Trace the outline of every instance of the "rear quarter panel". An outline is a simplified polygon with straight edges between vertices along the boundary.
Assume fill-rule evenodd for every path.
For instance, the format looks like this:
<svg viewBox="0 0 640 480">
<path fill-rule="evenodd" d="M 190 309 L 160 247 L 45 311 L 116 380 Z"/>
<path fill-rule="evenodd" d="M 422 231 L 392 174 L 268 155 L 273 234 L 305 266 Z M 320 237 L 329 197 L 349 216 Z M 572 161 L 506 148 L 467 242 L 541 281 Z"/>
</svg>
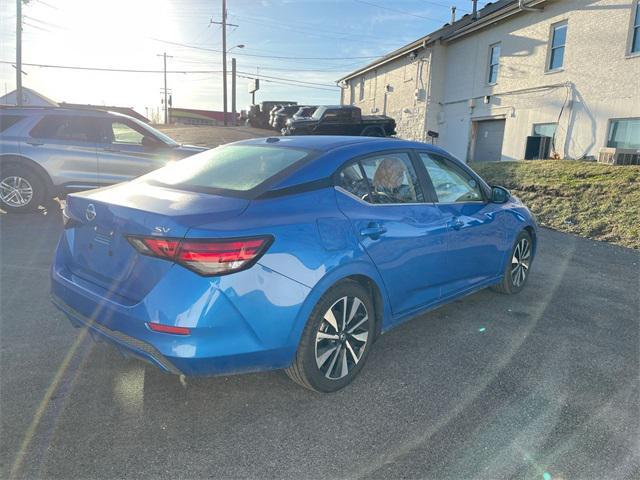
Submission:
<svg viewBox="0 0 640 480">
<path fill-rule="evenodd" d="M 351 275 L 365 275 L 375 282 L 383 296 L 386 295 L 377 270 L 355 236 L 350 223 L 337 207 L 334 187 L 329 187 L 320 190 L 262 200 L 254 200 L 241 216 L 227 222 L 199 226 L 188 233 L 189 237 L 210 236 L 213 230 L 217 236 L 233 237 L 267 234 L 274 236 L 274 242 L 256 266 L 274 271 L 308 288 L 310 292 L 299 306 L 297 317 L 289 334 L 292 342 L 297 344 L 309 315 L 320 298 L 332 285 Z M 391 317 L 384 297 L 385 310 L 383 314 L 385 322 Z"/>
</svg>

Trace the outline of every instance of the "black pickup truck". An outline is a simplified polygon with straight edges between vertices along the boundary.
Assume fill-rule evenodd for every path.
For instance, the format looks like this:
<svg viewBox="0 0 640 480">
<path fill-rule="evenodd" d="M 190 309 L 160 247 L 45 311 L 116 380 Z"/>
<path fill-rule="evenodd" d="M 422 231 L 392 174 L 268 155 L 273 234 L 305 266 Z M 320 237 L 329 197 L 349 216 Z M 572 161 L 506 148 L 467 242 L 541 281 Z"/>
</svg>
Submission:
<svg viewBox="0 0 640 480">
<path fill-rule="evenodd" d="M 394 135 L 396 124 L 394 119 L 386 116 L 362 116 L 360 108 L 353 106 L 319 106 L 310 118 L 292 118 L 287 121 L 286 125 L 282 130 L 283 135 L 344 135 L 384 137 Z"/>
</svg>

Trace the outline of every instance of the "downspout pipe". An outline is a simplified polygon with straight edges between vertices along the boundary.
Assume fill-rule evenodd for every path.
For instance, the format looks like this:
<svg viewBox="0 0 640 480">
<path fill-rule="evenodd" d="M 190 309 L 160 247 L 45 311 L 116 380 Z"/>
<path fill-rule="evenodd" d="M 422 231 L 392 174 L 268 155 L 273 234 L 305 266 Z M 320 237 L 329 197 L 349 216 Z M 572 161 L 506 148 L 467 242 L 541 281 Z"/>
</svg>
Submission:
<svg viewBox="0 0 640 480">
<path fill-rule="evenodd" d="M 520 11 L 539 12 L 543 11 L 543 9 L 539 7 L 529 7 L 525 5 L 525 0 L 519 0 L 519 9 Z"/>
</svg>

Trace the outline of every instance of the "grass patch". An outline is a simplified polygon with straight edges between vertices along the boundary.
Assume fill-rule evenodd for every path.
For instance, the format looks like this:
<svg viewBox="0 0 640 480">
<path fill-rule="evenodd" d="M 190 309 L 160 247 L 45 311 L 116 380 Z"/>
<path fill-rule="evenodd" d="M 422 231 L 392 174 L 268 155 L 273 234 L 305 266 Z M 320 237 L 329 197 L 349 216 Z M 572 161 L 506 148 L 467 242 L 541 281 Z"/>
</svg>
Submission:
<svg viewBox="0 0 640 480">
<path fill-rule="evenodd" d="M 492 162 L 470 164 L 489 184 L 505 186 L 521 199 L 537 217 L 541 225 L 561 231 L 577 234 L 589 238 L 613 243 L 640 250 L 640 166 L 612 166 L 582 161 L 563 161 L 549 160 L 543 161 Z"/>
</svg>

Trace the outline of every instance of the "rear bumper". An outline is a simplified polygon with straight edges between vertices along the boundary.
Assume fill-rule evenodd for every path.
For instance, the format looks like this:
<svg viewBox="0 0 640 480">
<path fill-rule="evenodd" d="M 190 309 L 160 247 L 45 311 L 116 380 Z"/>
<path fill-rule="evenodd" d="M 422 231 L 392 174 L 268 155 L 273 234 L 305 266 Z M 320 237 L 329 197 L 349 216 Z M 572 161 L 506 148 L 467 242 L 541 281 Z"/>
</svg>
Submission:
<svg viewBox="0 0 640 480">
<path fill-rule="evenodd" d="M 52 303 L 60 310 L 67 315 L 73 326 L 87 328 L 93 336 L 97 336 L 113 344 L 120 349 L 127 355 L 132 355 L 153 365 L 168 373 L 179 374 L 183 374 L 175 366 L 150 344 L 129 336 L 118 331 L 107 328 L 76 311 L 71 307 L 63 302 L 60 298 L 52 294 L 51 299 Z"/>
<path fill-rule="evenodd" d="M 88 328 L 91 334 L 113 344 L 126 354 L 142 359 L 169 373 L 196 376 L 222 375 L 285 368 L 292 362 L 299 339 L 297 335 L 300 309 L 309 292 L 308 288 L 257 264 L 247 271 L 218 278 L 200 277 L 177 265 L 154 287 L 142 301 L 134 305 L 124 305 L 72 275 L 56 261 L 52 270 L 51 298 L 54 304 L 65 313 L 74 326 Z M 152 331 L 147 326 L 148 322 L 190 328 L 190 335 L 175 335 Z"/>
</svg>

